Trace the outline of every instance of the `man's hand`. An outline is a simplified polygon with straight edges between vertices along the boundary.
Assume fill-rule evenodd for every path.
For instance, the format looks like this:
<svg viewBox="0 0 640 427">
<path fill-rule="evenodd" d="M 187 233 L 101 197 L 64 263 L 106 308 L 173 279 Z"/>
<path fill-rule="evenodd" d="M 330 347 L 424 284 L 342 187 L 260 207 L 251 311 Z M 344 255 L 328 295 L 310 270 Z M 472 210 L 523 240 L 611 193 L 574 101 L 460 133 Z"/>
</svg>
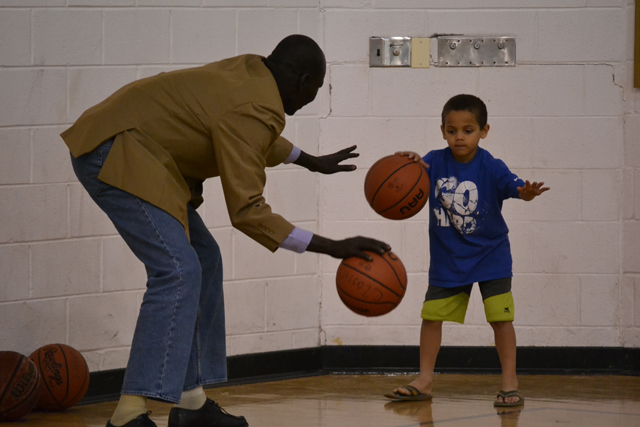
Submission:
<svg viewBox="0 0 640 427">
<path fill-rule="evenodd" d="M 337 241 L 322 237 L 314 234 L 307 250 L 314 252 L 327 254 L 335 258 L 342 259 L 352 257 L 359 257 L 371 262 L 372 257 L 364 252 L 369 251 L 381 254 L 392 249 L 388 244 L 377 240 L 365 237 L 359 236 Z"/>
<path fill-rule="evenodd" d="M 542 188 L 545 182 L 539 182 L 541 183 L 535 182 L 531 183 L 526 179 L 525 185 L 521 187 L 517 187 L 519 194 L 520 199 L 527 201 L 531 201 L 537 196 L 550 189 L 550 187 L 546 187 Z"/>
<path fill-rule="evenodd" d="M 313 156 L 302 151 L 299 157 L 294 163 L 304 167 L 311 171 L 326 174 L 333 174 L 337 172 L 352 171 L 356 169 L 356 165 L 340 165 L 341 162 L 347 159 L 358 157 L 359 153 L 352 152 L 358 147 L 354 145 L 332 154 L 321 156 Z"/>
</svg>

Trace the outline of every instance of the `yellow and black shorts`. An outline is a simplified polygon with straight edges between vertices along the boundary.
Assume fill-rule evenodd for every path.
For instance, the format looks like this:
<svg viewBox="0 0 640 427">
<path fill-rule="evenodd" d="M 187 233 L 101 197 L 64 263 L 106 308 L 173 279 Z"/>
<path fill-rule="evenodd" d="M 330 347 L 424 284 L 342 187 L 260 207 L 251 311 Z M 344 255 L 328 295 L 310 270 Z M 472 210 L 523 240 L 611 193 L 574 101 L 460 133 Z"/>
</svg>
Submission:
<svg viewBox="0 0 640 427">
<path fill-rule="evenodd" d="M 448 321 L 460 323 L 464 323 L 466 313 L 473 284 L 449 288 L 438 287 L 429 285 L 421 314 L 422 319 L 433 321 Z M 514 302 L 511 290 L 512 277 L 479 282 L 479 286 L 483 301 L 486 318 L 489 323 L 498 322 L 510 322 L 514 320 Z"/>
</svg>

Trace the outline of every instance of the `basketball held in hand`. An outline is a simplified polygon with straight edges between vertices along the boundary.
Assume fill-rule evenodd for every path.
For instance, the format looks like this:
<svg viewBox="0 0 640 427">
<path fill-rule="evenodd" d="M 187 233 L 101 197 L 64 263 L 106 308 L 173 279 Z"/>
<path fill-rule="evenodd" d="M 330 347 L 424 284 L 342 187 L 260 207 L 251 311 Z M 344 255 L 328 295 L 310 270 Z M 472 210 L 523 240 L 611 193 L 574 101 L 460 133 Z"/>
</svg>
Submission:
<svg viewBox="0 0 640 427">
<path fill-rule="evenodd" d="M 78 403 L 85 395 L 89 385 L 90 375 L 87 363 L 81 353 L 75 349 L 65 344 L 49 344 L 38 349 L 30 355 L 30 359 L 34 362 L 43 380 L 42 393 L 37 405 L 39 409 L 51 411 L 62 411 L 71 407 Z"/>
<path fill-rule="evenodd" d="M 348 308 L 358 314 L 370 317 L 383 315 L 393 310 L 401 301 L 405 293 L 407 285 L 407 275 L 404 265 L 393 252 L 387 252 L 382 255 L 371 252 L 365 252 L 372 257 L 372 262 L 355 256 L 343 260 L 337 270 L 336 283 L 339 297 Z"/>
<path fill-rule="evenodd" d="M 428 200 L 430 188 L 430 181 L 426 171 L 422 165 L 406 156 L 395 154 L 382 158 L 372 165 L 365 178 L 365 195 L 368 202 L 375 212 L 388 219 L 397 220 L 407 219 L 417 214 L 425 205 Z"/>
</svg>

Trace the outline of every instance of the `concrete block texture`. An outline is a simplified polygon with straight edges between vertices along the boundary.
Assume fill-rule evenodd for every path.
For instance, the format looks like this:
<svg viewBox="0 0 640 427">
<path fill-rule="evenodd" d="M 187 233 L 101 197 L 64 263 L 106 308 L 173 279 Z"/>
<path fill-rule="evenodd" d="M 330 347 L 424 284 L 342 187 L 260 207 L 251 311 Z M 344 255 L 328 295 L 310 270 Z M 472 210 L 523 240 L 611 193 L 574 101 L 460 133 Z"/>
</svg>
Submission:
<svg viewBox="0 0 640 427">
<path fill-rule="evenodd" d="M 581 290 L 580 295 L 581 315 L 580 324 L 587 326 L 614 326 L 618 323 L 621 316 L 620 307 L 621 285 L 620 287 L 618 275 L 580 275 L 580 286 Z"/>
<path fill-rule="evenodd" d="M 564 326 L 568 327 L 579 324 L 581 311 L 580 298 L 580 280 L 578 276 L 566 274 L 560 275 L 518 274 L 513 279 L 512 285 L 515 307 L 515 323 L 519 326 Z"/>
<path fill-rule="evenodd" d="M 47 124 L 58 124 L 66 122 L 66 70 L 58 68 L 35 68 L 21 69 L 5 68 L 0 70 L 0 99 L 11 100 L 11 102 L 3 102 L 0 108 L 0 126 L 32 125 Z"/>
<path fill-rule="evenodd" d="M 240 281 L 227 282 L 224 289 L 225 297 L 225 314 L 227 325 L 227 335 L 240 335 L 261 333 L 266 331 L 266 319 L 265 314 L 266 306 L 265 302 L 267 282 L 263 280 Z"/>
<path fill-rule="evenodd" d="M 538 47 L 537 60 L 542 61 L 567 62 L 586 61 L 619 61 L 625 59 L 625 44 L 620 42 L 626 38 L 626 12 L 624 8 L 619 7 L 610 9 L 553 10 L 543 10 L 538 13 L 537 43 Z"/>
<path fill-rule="evenodd" d="M 625 166 L 636 168 L 640 168 L 640 115 L 635 114 L 625 115 L 624 132 L 624 158 Z"/>
<path fill-rule="evenodd" d="M 118 89 L 136 79 L 136 69 L 133 67 L 99 67 L 97 68 L 73 68 L 69 69 L 68 79 L 69 101 L 69 121 L 75 121 L 86 110 L 105 99 Z"/>
<path fill-rule="evenodd" d="M 366 65 L 358 64 L 330 65 L 331 103 L 331 116 L 367 116 L 370 112 L 370 106 L 369 95 L 370 91 L 369 78 L 369 74 L 370 68 Z"/>
<path fill-rule="evenodd" d="M 101 280 L 101 243 L 99 239 L 84 239 L 36 244 L 31 245 L 32 255 L 32 297 L 36 298 L 77 295 L 100 292 L 102 287 Z M 74 260 L 70 264 L 69 260 Z"/>
<path fill-rule="evenodd" d="M 571 169 L 580 168 L 591 169 L 616 168 L 622 163 L 623 147 L 620 142 L 623 138 L 623 125 L 621 117 L 595 117 L 591 118 L 573 117 L 550 117 L 548 118 L 534 119 L 534 132 L 536 148 L 534 156 L 534 166 L 544 168 L 554 168 Z"/>
<path fill-rule="evenodd" d="M 145 64 L 170 63 L 170 11 L 166 9 L 141 9 L 130 10 L 107 10 L 104 14 L 104 64 Z"/>
<path fill-rule="evenodd" d="M 236 11 L 229 9 L 220 10 L 214 9 L 193 9 L 175 9 L 171 15 L 171 24 L 172 62 L 181 63 L 199 64 L 205 62 L 212 62 L 236 55 L 236 45 L 234 36 L 236 32 Z"/>
<path fill-rule="evenodd" d="M 55 342 L 68 343 L 67 338 L 68 319 L 67 312 L 67 300 L 60 298 L 46 300 L 5 302 L 0 303 L 0 322 L 2 326 L 2 334 L 0 334 L 0 347 L 4 350 L 9 350 L 28 355 L 41 346 Z"/>
<path fill-rule="evenodd" d="M 568 170 L 564 171 L 558 170 L 530 169 L 511 169 L 519 178 L 533 182 L 544 182 L 544 186 L 551 189 L 528 203 L 518 198 L 506 200 L 503 204 L 503 213 L 509 225 L 509 220 L 527 221 L 580 221 L 581 217 L 582 191 L 583 182 L 581 180 L 583 176 L 579 172 Z"/>
<path fill-rule="evenodd" d="M 269 332 L 259 334 L 237 335 L 231 335 L 227 337 L 227 356 L 275 351 L 296 349 L 308 347 L 308 342 L 318 342 L 315 338 L 318 334 L 318 330 L 316 328 L 303 331 L 291 331 Z M 299 338 L 306 335 L 306 339 Z"/>
<path fill-rule="evenodd" d="M 619 270 L 620 249 L 618 241 L 619 227 L 618 223 L 604 222 L 538 222 L 533 225 L 532 231 L 533 251 L 533 270 L 540 273 L 553 274 L 572 273 L 617 274 Z"/>
<path fill-rule="evenodd" d="M 498 9 L 454 10 L 455 6 L 450 10 L 438 10 L 430 6 L 424 6 L 428 9 L 427 20 L 428 34 L 456 34 L 473 35 L 516 36 L 517 60 L 525 62 L 535 59 L 537 33 L 536 20 L 531 18 L 530 12 L 516 9 L 506 4 L 504 9 Z"/>
<path fill-rule="evenodd" d="M 29 298 L 31 294 L 30 259 L 30 247 L 27 245 L 8 245 L 6 246 L 0 246 L 0 269 L 3 273 L 0 277 L 0 301 L 10 301 L 25 300 Z"/>
<path fill-rule="evenodd" d="M 39 65 L 93 65 L 102 63 L 103 52 L 102 11 L 89 9 L 83 10 L 43 9 L 36 9 L 33 14 L 34 62 Z"/>
<path fill-rule="evenodd" d="M 589 221 L 616 221 L 621 217 L 623 203 L 621 199 L 623 194 L 623 173 L 619 170 L 595 170 L 589 171 L 581 172 L 582 192 L 581 215 L 582 220 Z"/>
<path fill-rule="evenodd" d="M 622 173 L 623 175 L 623 181 L 621 194 L 622 200 L 622 219 L 632 219 L 634 216 L 634 211 L 636 203 L 634 199 L 634 187 L 635 183 L 634 178 L 634 169 L 625 168 Z"/>
<path fill-rule="evenodd" d="M 636 220 L 623 221 L 622 230 L 622 267 L 625 273 L 640 273 L 640 221 Z"/>
<path fill-rule="evenodd" d="M 32 153 L 32 183 L 53 183 L 76 182 L 77 180 L 71 162 L 70 153 L 68 148 L 61 139 L 60 135 L 68 126 L 56 126 L 52 127 L 43 127 L 34 129 L 33 132 L 31 149 Z"/>
<path fill-rule="evenodd" d="M 290 170 L 275 171 L 270 174 L 267 180 L 266 198 L 273 211 L 281 215 L 291 222 L 302 221 L 317 220 L 318 216 L 318 206 L 317 185 L 318 175 L 311 173 L 305 169 L 299 168 Z"/>
<path fill-rule="evenodd" d="M 640 327 L 640 315 L 638 312 L 638 308 L 640 308 L 640 278 L 636 277 L 634 281 L 633 294 L 633 314 L 634 312 L 633 319 L 633 326 Z"/>
<path fill-rule="evenodd" d="M 140 303 L 135 291 L 120 292 L 98 295 L 91 295 L 69 298 L 69 314 L 68 323 L 69 345 L 79 350 L 125 346 L 130 345 L 138 315 Z"/>
<path fill-rule="evenodd" d="M 241 232 L 233 230 L 233 250 L 232 261 L 233 259 L 232 275 L 233 279 L 269 278 L 289 275 L 294 272 L 295 264 L 295 252 L 280 249 L 273 253 L 261 246 Z"/>
<path fill-rule="evenodd" d="M 348 10 L 333 9 L 326 9 L 324 16 L 325 46 L 325 54 L 329 63 L 340 62 L 353 62 L 368 63 L 369 41 L 370 36 L 388 36 L 392 35 L 405 36 L 427 36 L 427 30 L 425 26 L 426 11 L 421 10 L 413 11 Z"/>
<path fill-rule="evenodd" d="M 69 197 L 69 223 L 70 235 L 74 237 L 78 237 L 102 235 L 116 235 L 117 231 L 108 217 L 98 206 L 80 183 L 76 183 L 68 185 Z"/>
<path fill-rule="evenodd" d="M 243 54 L 250 53 L 268 56 L 273 50 L 279 41 L 288 35 L 298 33 L 298 14 L 296 10 L 292 9 L 286 9 L 280 10 L 276 8 L 270 8 L 266 9 L 249 9 L 237 11 L 238 33 L 242 35 L 238 39 L 237 54 Z M 263 32 L 265 28 L 272 28 L 268 33 Z"/>
<path fill-rule="evenodd" d="M 0 225 L 0 243 L 9 243 L 31 241 L 40 241 L 52 239 L 60 239 L 67 236 L 66 202 L 67 186 L 63 184 L 56 184 L 52 185 L 14 186 L 0 186 L 0 218 L 4 218 Z"/>
<path fill-rule="evenodd" d="M 371 83 L 371 115 L 378 117 L 396 117 L 400 118 L 413 116 L 422 117 L 440 117 L 442 108 L 448 99 L 458 94 L 465 93 L 475 94 L 482 97 L 482 93 L 478 94 L 478 69 L 470 68 L 439 68 L 433 67 L 428 69 L 390 68 L 372 68 L 369 72 Z M 490 103 L 487 108 L 492 111 L 492 115 L 497 114 Z M 495 95 L 483 98 L 493 99 Z M 514 112 L 513 108 L 508 110 Z"/>
<path fill-rule="evenodd" d="M 266 298 L 265 303 L 266 311 L 265 315 L 267 331 L 276 331 L 310 329 L 317 329 L 320 325 L 319 301 L 320 295 L 318 277 L 308 276 L 306 277 L 271 280 L 266 283 Z"/>
<path fill-rule="evenodd" d="M 30 141 L 31 137 L 31 133 L 29 129 L 0 129 L 0 149 L 3 154 L 0 158 L 0 185 L 13 184 L 25 184 L 30 182 L 31 178 L 31 146 Z"/>
<path fill-rule="evenodd" d="M 32 61 L 31 54 L 31 19 L 29 10 L 18 10 L 9 9 L 5 10 L 0 10 L 0 41 L 0 64 L 3 66 L 13 66 L 30 65 Z"/>
<path fill-rule="evenodd" d="M 528 117 L 582 116 L 584 107 L 583 97 L 584 91 L 584 67 L 577 65 L 555 65 L 551 66 L 526 64 L 514 67 L 496 68 L 463 69 L 459 71 L 468 75 L 467 79 L 471 78 L 474 71 L 478 73 L 478 88 L 477 95 L 486 101 L 488 109 L 493 116 Z"/>
<path fill-rule="evenodd" d="M 629 186 L 633 189 L 634 196 L 629 198 L 633 200 L 633 217 L 637 219 L 640 218 L 640 197 L 637 197 L 637 195 L 640 190 L 640 170 L 635 168 L 634 173 L 634 180 L 632 185 Z M 625 192 L 624 194 L 626 195 L 629 193 Z M 626 180 L 625 183 L 626 185 Z"/>
<path fill-rule="evenodd" d="M 139 260 L 135 256 L 125 243 L 123 239 L 119 237 L 110 237 L 101 239 L 102 245 L 102 288 L 104 292 L 112 292 L 124 290 L 144 290 L 146 286 L 147 276 L 144 264 Z"/>
<path fill-rule="evenodd" d="M 124 368 L 146 280 L 145 270 L 74 176 L 67 148 L 58 136 L 86 110 L 133 80 L 246 53 L 268 55 L 284 36 L 300 32 L 314 38 L 326 52 L 327 74 L 316 99 L 288 119 L 283 135 L 310 155 L 326 155 L 356 144 L 359 156 L 344 162 L 358 166 L 353 172 L 319 176 L 291 163 L 268 170 L 264 195 L 274 210 L 299 227 L 335 240 L 361 235 L 388 242 L 403 262 L 410 278 L 402 305 L 384 317 L 366 319 L 347 310 L 334 289 L 338 259 L 309 252 L 300 254 L 280 249 L 273 254 L 231 227 L 219 178 L 206 181 L 200 213 L 220 247 L 223 258 L 229 355 L 341 344 L 417 345 L 419 337 L 421 304 L 427 287 L 429 266 L 428 207 L 408 221 L 390 221 L 378 215 L 367 204 L 363 191 L 365 175 L 374 162 L 399 150 L 421 153 L 447 147 L 440 130 L 442 105 L 452 96 L 465 92 L 479 96 L 488 106 L 490 133 L 479 143 L 523 179 L 545 182 L 552 190 L 531 202 L 507 199 L 502 210 L 510 230 L 518 345 L 640 346 L 640 291 L 638 287 L 640 258 L 640 94 L 633 86 L 634 1 L 626 0 L 473 0 L 462 2 L 431 0 L 0 0 L 0 262 L 0 318 L 2 347 L 27 352 L 51 341 L 70 343 L 85 352 L 93 370 Z M 368 46 L 370 36 L 430 36 L 438 32 L 471 35 L 514 34 L 517 42 L 517 66 L 501 68 L 370 68 Z M 465 325 L 445 325 L 444 345 L 494 345 L 477 289 L 469 306 Z"/>
</svg>

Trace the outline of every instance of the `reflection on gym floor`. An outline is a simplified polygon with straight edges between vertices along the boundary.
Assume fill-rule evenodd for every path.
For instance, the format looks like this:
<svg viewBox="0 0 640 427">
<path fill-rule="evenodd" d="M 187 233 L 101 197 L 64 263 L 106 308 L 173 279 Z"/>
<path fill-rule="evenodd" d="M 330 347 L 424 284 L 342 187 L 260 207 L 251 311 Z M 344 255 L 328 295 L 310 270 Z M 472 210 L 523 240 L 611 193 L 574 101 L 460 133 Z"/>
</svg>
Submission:
<svg viewBox="0 0 640 427">
<path fill-rule="evenodd" d="M 498 409 L 493 407 L 493 401 L 500 385 L 500 377 L 496 375 L 464 375 L 442 374 L 436 376 L 433 391 L 434 397 L 432 402 L 392 402 L 383 397 L 384 393 L 400 385 L 407 384 L 414 377 L 405 375 L 328 375 L 242 385 L 217 387 L 207 390 L 207 395 L 218 402 L 230 413 L 245 416 L 251 427 L 415 427 L 422 426 L 525 427 L 557 426 L 578 427 L 621 427 L 640 426 L 640 378 L 628 376 L 560 376 L 540 375 L 520 376 L 520 390 L 525 398 L 524 407 Z M 22 427 L 104 427 L 117 402 L 96 404 L 76 406 L 62 413 L 32 412 L 18 423 Z M 166 427 L 170 405 L 151 401 L 152 419 L 161 427 Z"/>
</svg>

